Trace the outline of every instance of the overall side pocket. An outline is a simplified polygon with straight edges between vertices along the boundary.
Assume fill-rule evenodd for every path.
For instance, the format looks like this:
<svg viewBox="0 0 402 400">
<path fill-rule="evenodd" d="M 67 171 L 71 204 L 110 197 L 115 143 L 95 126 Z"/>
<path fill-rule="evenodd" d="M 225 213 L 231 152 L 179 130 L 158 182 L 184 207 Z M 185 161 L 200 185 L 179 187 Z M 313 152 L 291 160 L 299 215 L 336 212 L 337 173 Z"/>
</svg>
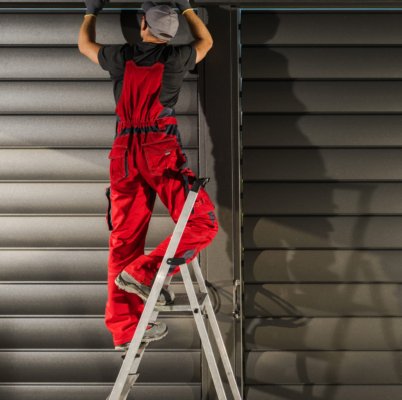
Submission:
<svg viewBox="0 0 402 400">
<path fill-rule="evenodd" d="M 129 176 L 128 159 L 128 146 L 126 145 L 114 144 L 109 153 L 108 157 L 110 160 L 110 179 L 113 183 L 121 181 Z"/>
<path fill-rule="evenodd" d="M 109 231 L 113 230 L 112 222 L 111 217 L 111 202 L 110 195 L 111 187 L 109 186 L 107 187 L 106 188 L 105 193 L 108 200 L 108 206 L 106 215 L 106 219 L 108 226 Z"/>
<path fill-rule="evenodd" d="M 166 169 L 177 171 L 185 160 L 181 152 L 180 146 L 175 137 L 169 137 L 171 138 L 164 139 L 149 143 L 146 143 L 142 145 L 144 156 L 149 172 L 154 175 L 162 175 Z"/>
</svg>

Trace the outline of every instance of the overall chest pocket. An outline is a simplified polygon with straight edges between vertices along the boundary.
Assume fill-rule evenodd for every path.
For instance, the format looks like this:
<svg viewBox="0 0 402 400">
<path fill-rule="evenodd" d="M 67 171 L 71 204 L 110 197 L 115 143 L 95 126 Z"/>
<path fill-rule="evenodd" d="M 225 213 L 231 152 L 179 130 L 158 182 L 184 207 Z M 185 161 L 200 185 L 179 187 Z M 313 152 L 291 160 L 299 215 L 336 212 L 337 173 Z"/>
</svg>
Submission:
<svg viewBox="0 0 402 400">
<path fill-rule="evenodd" d="M 175 137 L 165 139 L 141 145 L 142 147 L 144 156 L 149 172 L 154 175 L 161 175 L 168 169 L 177 171 L 186 160 L 184 153 L 182 153 L 180 146 Z"/>
<path fill-rule="evenodd" d="M 114 144 L 108 156 L 110 160 L 110 178 L 111 182 L 118 182 L 129 176 L 128 159 L 128 145 L 118 145 Z"/>
</svg>

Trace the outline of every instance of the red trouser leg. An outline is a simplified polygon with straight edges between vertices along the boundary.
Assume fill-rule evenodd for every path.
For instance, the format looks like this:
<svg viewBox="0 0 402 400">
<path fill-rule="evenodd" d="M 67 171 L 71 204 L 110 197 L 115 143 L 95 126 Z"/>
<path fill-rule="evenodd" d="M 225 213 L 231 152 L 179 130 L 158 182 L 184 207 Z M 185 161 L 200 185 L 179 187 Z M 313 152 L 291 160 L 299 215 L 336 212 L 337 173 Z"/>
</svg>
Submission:
<svg viewBox="0 0 402 400">
<path fill-rule="evenodd" d="M 187 196 L 186 181 L 190 181 L 190 186 L 195 177 L 194 173 L 188 168 L 181 171 L 180 167 L 185 159 L 181 149 L 180 143 L 177 136 L 158 133 L 135 135 L 134 145 L 138 147 L 134 149 L 137 168 L 148 184 L 153 188 L 167 208 L 175 224 L 178 219 Z M 212 241 L 218 230 L 218 224 L 214 211 L 214 206 L 205 190 L 201 188 L 176 253 L 175 257 L 184 257 L 188 263 L 205 247 Z M 171 234 L 149 254 L 140 256 L 128 264 L 124 270 L 146 285 L 151 285 L 160 265 L 170 240 Z M 176 267 L 175 274 L 180 270 Z"/>
<path fill-rule="evenodd" d="M 131 162 L 131 155 L 128 156 L 129 173 L 126 177 L 124 152 L 119 150 L 125 150 L 128 137 L 115 140 L 112 157 L 118 153 L 116 158 L 111 158 L 111 189 L 110 193 L 111 209 L 111 220 L 113 228 L 110 234 L 109 241 L 108 274 L 108 297 L 105 310 L 105 324 L 112 334 L 114 344 L 116 345 L 131 341 L 133 335 L 144 307 L 143 302 L 139 296 L 119 289 L 114 282 L 115 278 L 124 268 L 128 264 L 135 259 L 144 254 L 145 238 L 149 223 L 155 198 L 155 193 L 148 185 Z"/>
</svg>

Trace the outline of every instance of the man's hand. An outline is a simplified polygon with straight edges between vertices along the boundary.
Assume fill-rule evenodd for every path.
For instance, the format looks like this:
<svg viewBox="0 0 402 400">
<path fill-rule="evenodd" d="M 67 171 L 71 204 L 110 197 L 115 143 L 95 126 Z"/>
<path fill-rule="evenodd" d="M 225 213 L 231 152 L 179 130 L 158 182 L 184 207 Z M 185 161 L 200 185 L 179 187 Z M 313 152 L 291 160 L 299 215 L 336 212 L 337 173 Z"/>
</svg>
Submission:
<svg viewBox="0 0 402 400">
<path fill-rule="evenodd" d="M 192 8 L 190 2 L 187 0 L 178 0 L 173 3 L 175 3 L 177 8 L 179 9 L 180 13 L 183 13 L 185 10 L 190 9 Z"/>
<path fill-rule="evenodd" d="M 97 15 L 103 8 L 105 4 L 109 2 L 109 0 L 85 0 L 86 8 L 87 6 L 86 14 L 93 14 Z"/>
</svg>

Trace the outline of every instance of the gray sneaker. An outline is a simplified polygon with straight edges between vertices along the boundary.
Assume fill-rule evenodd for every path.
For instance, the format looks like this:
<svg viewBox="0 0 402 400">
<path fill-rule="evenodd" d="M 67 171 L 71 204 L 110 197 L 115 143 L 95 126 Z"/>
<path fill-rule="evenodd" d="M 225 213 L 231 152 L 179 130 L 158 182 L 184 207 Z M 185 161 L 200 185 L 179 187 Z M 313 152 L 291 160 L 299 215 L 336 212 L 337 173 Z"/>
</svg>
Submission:
<svg viewBox="0 0 402 400">
<path fill-rule="evenodd" d="M 149 326 L 151 326 L 151 328 L 146 330 L 143 337 L 141 342 L 147 344 L 151 342 L 159 340 L 163 338 L 167 335 L 168 331 L 168 328 L 166 324 L 162 322 L 156 322 L 154 323 L 149 323 Z M 129 346 L 131 342 L 128 342 L 123 344 L 117 345 L 115 346 L 115 350 L 118 350 L 127 351 Z"/>
<path fill-rule="evenodd" d="M 123 270 L 115 279 L 115 283 L 119 288 L 128 292 L 137 294 L 139 296 L 145 301 L 147 301 L 152 288 L 139 282 L 132 276 Z M 162 306 L 170 304 L 174 302 L 175 295 L 173 291 L 169 289 L 162 288 L 160 295 L 156 303 L 157 306 Z"/>
</svg>

